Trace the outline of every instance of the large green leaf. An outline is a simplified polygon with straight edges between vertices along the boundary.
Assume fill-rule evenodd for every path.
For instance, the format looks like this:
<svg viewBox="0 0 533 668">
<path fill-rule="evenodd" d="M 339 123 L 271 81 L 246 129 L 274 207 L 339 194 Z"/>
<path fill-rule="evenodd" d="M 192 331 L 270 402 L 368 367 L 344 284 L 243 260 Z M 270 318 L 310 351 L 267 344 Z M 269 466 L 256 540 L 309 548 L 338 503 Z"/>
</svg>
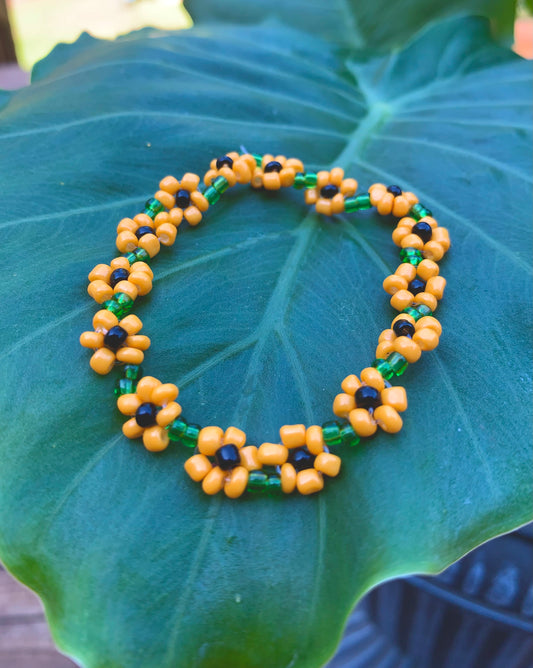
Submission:
<svg viewBox="0 0 533 668">
<path fill-rule="evenodd" d="M 182 34 L 140 33 L 110 44 L 85 37 L 73 46 L 57 48 L 38 68 L 34 85 L 9 97 L 0 112 L 2 159 L 2 336 L 0 405 L 4 421 L 0 449 L 0 556 L 13 573 L 42 596 L 57 645 L 89 668 L 259 667 L 318 666 L 334 651 L 345 618 L 357 599 L 375 583 L 406 573 L 438 571 L 481 542 L 530 519 L 529 435 L 526 426 L 530 413 L 529 311 L 531 305 L 529 215 L 531 208 L 530 66 L 491 42 L 485 21 L 461 18 L 430 29 L 390 59 L 360 54 L 342 58 L 325 42 L 285 28 L 197 28 Z M 454 247 L 441 266 L 450 286 L 439 313 L 445 328 L 440 347 L 407 371 L 405 382 L 411 403 L 400 436 L 382 435 L 344 456 L 342 476 L 314 498 L 207 498 L 182 472 L 186 453 L 174 447 L 157 457 L 122 437 L 109 377 L 95 378 L 77 336 L 89 326 L 94 308 L 86 293 L 86 274 L 96 263 L 112 258 L 116 220 L 138 211 L 163 174 L 205 169 L 210 158 L 243 143 L 250 150 L 302 156 L 309 168 L 340 164 L 365 187 L 377 180 L 412 188 L 451 231 Z M 394 315 L 381 288 L 382 278 L 398 264 L 398 252 L 390 241 L 391 223 L 372 215 L 325 220 L 309 212 L 297 191 L 272 194 L 243 190 L 228 192 L 199 228 L 182 230 L 175 248 L 157 257 L 155 289 L 137 309 L 153 342 L 145 365 L 148 372 L 180 385 L 186 415 L 192 422 L 243 426 L 252 442 L 276 439 L 280 423 L 325 421 L 342 377 L 370 363 L 378 335 Z"/>
<path fill-rule="evenodd" d="M 217 22 L 240 24 L 255 24 L 267 21 L 277 20 L 346 46 L 358 48 L 366 47 L 375 48 L 393 47 L 402 44 L 427 23 L 433 20 L 459 13 L 479 14 L 490 18 L 497 34 L 512 36 L 516 5 L 516 0 L 405 0 L 398 2 L 387 0 L 374 0 L 370 3 L 359 0 L 284 0 L 280 2 L 265 0 L 221 2 L 217 0 L 190 0 L 186 3 L 194 21 L 209 24 Z"/>
</svg>

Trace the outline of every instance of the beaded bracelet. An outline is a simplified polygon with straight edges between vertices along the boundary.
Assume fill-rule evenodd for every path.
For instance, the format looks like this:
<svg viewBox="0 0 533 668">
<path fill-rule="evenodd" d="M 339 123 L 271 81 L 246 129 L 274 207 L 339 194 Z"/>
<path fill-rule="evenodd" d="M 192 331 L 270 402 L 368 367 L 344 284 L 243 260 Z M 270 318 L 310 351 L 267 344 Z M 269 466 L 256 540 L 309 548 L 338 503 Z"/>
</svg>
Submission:
<svg viewBox="0 0 533 668">
<path fill-rule="evenodd" d="M 210 496 L 223 490 L 230 499 L 255 491 L 311 494 L 322 490 L 325 477 L 337 477 L 342 461 L 337 452 L 354 446 L 380 429 L 393 434 L 403 428 L 400 413 L 407 409 L 406 389 L 388 382 L 438 344 L 442 326 L 433 315 L 446 285 L 437 265 L 451 245 L 447 229 L 438 226 L 430 211 L 412 194 L 395 185 L 373 184 L 366 193 L 355 196 L 358 185 L 354 178 L 344 178 L 344 170 L 338 167 L 329 171 L 307 172 L 299 159 L 234 151 L 212 161 L 201 185 L 199 176 L 188 172 L 179 180 L 172 176 L 164 177 L 155 196 L 147 201 L 143 212 L 119 222 L 115 246 L 122 255 L 105 264 L 98 264 L 89 274 L 88 294 L 102 307 L 93 317 L 93 330 L 80 335 L 80 345 L 95 350 L 89 364 L 98 374 L 107 374 L 119 363 L 124 372 L 115 389 L 118 410 L 130 419 L 123 424 L 123 434 L 130 439 L 142 438 L 145 448 L 152 452 L 164 451 L 172 441 L 194 450 L 183 466 L 193 481 L 202 483 L 203 491 Z M 181 414 L 177 386 L 143 374 L 140 365 L 151 340 L 141 333 L 142 321 L 130 312 L 136 299 L 151 292 L 153 275 L 150 263 L 163 246 L 173 246 L 182 220 L 195 227 L 206 213 L 228 189 L 238 183 L 269 190 L 291 187 L 305 190 L 305 201 L 324 216 L 376 208 L 379 214 L 400 218 L 391 236 L 400 249 L 400 266 L 382 282 L 393 308 L 400 312 L 380 335 L 373 364 L 356 375 L 348 375 L 341 383 L 342 392 L 333 399 L 333 413 L 339 418 L 319 426 L 287 425 L 280 427 L 280 443 L 246 444 L 246 434 L 236 427 L 200 426 L 187 422 Z"/>
</svg>

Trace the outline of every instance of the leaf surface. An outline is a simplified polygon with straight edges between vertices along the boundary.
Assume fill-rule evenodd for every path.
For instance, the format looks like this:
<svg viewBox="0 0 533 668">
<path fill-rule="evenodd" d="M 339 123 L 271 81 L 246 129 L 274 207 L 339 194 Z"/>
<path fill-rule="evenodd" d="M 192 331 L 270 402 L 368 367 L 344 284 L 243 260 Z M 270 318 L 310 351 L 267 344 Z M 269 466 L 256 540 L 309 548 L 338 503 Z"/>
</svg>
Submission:
<svg viewBox="0 0 533 668">
<path fill-rule="evenodd" d="M 349 610 L 370 587 L 388 578 L 415 572 L 437 572 L 483 541 L 530 520 L 529 432 L 531 380 L 529 355 L 531 162 L 530 65 L 492 43 L 484 20 L 460 18 L 427 30 L 402 51 L 388 57 L 339 53 L 317 38 L 279 27 L 197 28 L 176 35 L 145 31 L 109 44 L 85 36 L 73 46 L 60 46 L 37 69 L 33 86 L 10 96 L 0 111 L 3 199 L 1 256 L 3 261 L 0 372 L 0 413 L 5 417 L 0 446 L 0 556 L 16 576 L 42 596 L 57 645 L 88 668 L 297 667 L 321 665 L 334 650 Z M 344 456 L 342 476 L 314 498 L 207 498 L 182 470 L 187 453 L 173 447 L 156 457 L 122 436 L 110 377 L 94 378 L 77 338 L 90 324 L 95 308 L 86 294 L 86 275 L 95 264 L 113 258 L 115 223 L 138 212 L 164 174 L 205 170 L 210 159 L 244 143 L 248 150 L 300 156 L 309 169 L 340 165 L 365 188 L 377 180 L 413 189 L 452 234 L 453 248 L 441 265 L 448 291 L 438 313 L 444 328 L 441 344 L 402 377 L 410 400 L 401 435 L 378 437 Z M 391 222 L 372 214 L 325 220 L 306 209 L 300 192 L 259 193 L 243 188 L 228 192 L 197 229 L 181 229 L 175 248 L 157 257 L 155 288 L 136 310 L 152 340 L 144 370 L 180 387 L 185 416 L 194 423 L 244 427 L 251 442 L 275 440 L 283 423 L 320 423 L 331 418 L 331 403 L 344 376 L 371 363 L 378 336 L 394 316 L 380 282 L 398 265 L 398 249 L 390 242 Z"/>
</svg>

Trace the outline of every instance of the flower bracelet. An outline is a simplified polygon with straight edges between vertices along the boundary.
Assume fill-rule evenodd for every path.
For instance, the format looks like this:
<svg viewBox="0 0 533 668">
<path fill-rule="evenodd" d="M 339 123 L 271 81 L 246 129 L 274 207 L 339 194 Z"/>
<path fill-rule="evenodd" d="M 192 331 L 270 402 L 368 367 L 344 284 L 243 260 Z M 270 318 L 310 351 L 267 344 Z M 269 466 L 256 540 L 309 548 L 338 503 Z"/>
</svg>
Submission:
<svg viewBox="0 0 533 668">
<path fill-rule="evenodd" d="M 388 382 L 438 344 L 442 326 L 433 315 L 447 283 L 439 274 L 438 263 L 451 245 L 447 229 L 438 226 L 430 211 L 412 194 L 395 185 L 374 184 L 363 194 L 356 195 L 357 180 L 345 177 L 340 167 L 318 172 L 306 171 L 300 159 L 232 152 L 213 160 L 202 182 L 197 174 L 187 173 L 179 180 L 172 176 L 165 176 L 153 198 L 147 200 L 143 213 L 121 220 L 117 228 L 116 247 L 121 254 L 108 264 L 98 264 L 89 274 L 88 294 L 102 307 L 93 317 L 93 331 L 84 332 L 80 338 L 81 345 L 95 350 L 89 364 L 98 374 L 108 374 L 117 364 L 124 371 L 115 388 L 118 410 L 129 418 L 123 425 L 123 434 L 130 439 L 142 438 L 146 450 L 157 452 L 166 449 L 172 441 L 192 450 L 184 466 L 187 473 L 210 496 L 222 491 L 231 498 L 258 491 L 311 494 L 322 490 L 325 478 L 338 476 L 341 465 L 340 451 L 357 445 L 361 438 L 369 438 L 379 429 L 392 434 L 403 428 L 400 413 L 407 409 L 406 389 Z M 280 443 L 247 444 L 246 433 L 237 427 L 200 426 L 188 422 L 181 414 L 177 386 L 143 374 L 140 365 L 151 340 L 142 333 L 142 321 L 131 312 L 136 299 L 150 293 L 154 273 L 150 265 L 162 246 L 173 246 L 182 220 L 195 227 L 228 189 L 239 183 L 269 190 L 291 187 L 305 190 L 305 201 L 325 216 L 376 208 L 379 214 L 400 218 L 391 236 L 400 249 L 400 263 L 395 272 L 382 282 L 393 308 L 400 312 L 380 335 L 374 362 L 357 375 L 348 375 L 341 383 L 342 392 L 333 399 L 333 412 L 338 418 L 320 426 L 288 425 L 280 427 Z"/>
</svg>

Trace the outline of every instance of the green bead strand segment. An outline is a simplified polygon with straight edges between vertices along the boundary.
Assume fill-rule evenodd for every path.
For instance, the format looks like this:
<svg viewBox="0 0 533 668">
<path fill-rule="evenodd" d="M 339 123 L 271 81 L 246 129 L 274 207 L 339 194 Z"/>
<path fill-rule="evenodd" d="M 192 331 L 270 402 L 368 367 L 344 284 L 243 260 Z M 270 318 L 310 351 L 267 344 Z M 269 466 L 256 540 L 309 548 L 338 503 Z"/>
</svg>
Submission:
<svg viewBox="0 0 533 668">
<path fill-rule="evenodd" d="M 251 471 L 249 474 L 246 491 L 251 492 L 259 492 L 264 491 L 268 488 L 269 484 L 269 476 L 265 473 L 261 471 Z"/>
<path fill-rule="evenodd" d="M 424 258 L 420 250 L 413 248 L 402 248 L 400 251 L 400 258 L 403 263 L 409 263 L 414 266 L 418 266 L 422 262 Z"/>
<path fill-rule="evenodd" d="M 370 199 L 370 195 L 368 194 L 357 195 L 359 196 L 345 198 L 344 204 L 346 212 L 352 212 L 370 209 L 372 206 Z"/>
<path fill-rule="evenodd" d="M 305 187 L 309 189 L 309 188 L 313 188 L 316 187 L 317 183 L 317 174 L 314 172 L 306 172 L 305 175 Z"/>
<path fill-rule="evenodd" d="M 127 259 L 131 266 L 134 262 L 144 262 L 149 264 L 151 259 L 149 253 L 143 248 L 138 247 L 134 249 L 134 250 L 124 254 L 123 256 Z"/>
<path fill-rule="evenodd" d="M 143 375 L 143 371 L 141 365 L 134 365 L 128 364 L 123 367 L 124 378 L 133 380 L 138 381 Z"/>
<path fill-rule="evenodd" d="M 143 213 L 148 215 L 150 218 L 154 219 L 157 214 L 165 210 L 164 205 L 160 201 L 155 198 L 151 198 L 145 203 L 145 207 Z"/>
<path fill-rule="evenodd" d="M 281 483 L 281 479 L 279 475 L 269 475 L 267 480 L 266 489 L 269 494 L 277 496 L 277 495 L 281 494 L 282 490 Z"/>
<path fill-rule="evenodd" d="M 261 167 L 262 163 L 262 156 L 258 154 L 254 153 L 251 153 L 251 154 L 255 161 L 257 166 L 260 167 Z"/>
<path fill-rule="evenodd" d="M 306 186 L 305 179 L 305 173 L 301 172 L 300 172 L 295 175 L 293 186 L 296 189 L 302 189 Z"/>
<path fill-rule="evenodd" d="M 219 191 L 216 190 L 213 186 L 209 186 L 204 192 L 203 194 L 211 206 L 212 205 L 219 201 L 221 195 Z"/>
<path fill-rule="evenodd" d="M 212 182 L 212 186 L 218 193 L 223 194 L 229 187 L 229 183 L 227 179 L 223 176 L 217 176 Z M 204 195 L 205 197 L 205 192 Z"/>
<path fill-rule="evenodd" d="M 411 208 L 409 214 L 413 218 L 418 221 L 422 218 L 428 216 L 432 217 L 433 216 L 432 212 L 420 203 L 415 203 Z"/>
<path fill-rule="evenodd" d="M 408 366 L 408 363 L 405 357 L 400 354 L 396 352 L 392 352 L 386 359 L 387 362 L 392 369 L 395 376 L 401 376 L 406 370 Z"/>
<path fill-rule="evenodd" d="M 401 312 L 407 314 L 411 316 L 416 321 L 420 320 L 422 317 L 429 316 L 433 314 L 432 310 L 424 304 L 412 304 L 406 308 Z"/>
<path fill-rule="evenodd" d="M 343 446 L 352 447 L 357 446 L 360 442 L 360 437 L 356 433 L 350 423 L 346 423 L 340 427 L 340 434 Z"/>
<path fill-rule="evenodd" d="M 168 435 L 170 440 L 175 442 L 180 441 L 186 432 L 188 425 L 185 419 L 181 417 L 177 417 L 168 425 L 167 429 Z"/>
<path fill-rule="evenodd" d="M 341 425 L 336 421 L 328 421 L 322 425 L 322 436 L 325 443 L 327 447 L 337 447 L 342 445 Z"/>
<path fill-rule="evenodd" d="M 387 360 L 382 359 L 378 358 L 372 363 L 372 367 L 376 368 L 385 380 L 390 380 L 394 375 L 394 371 L 390 365 Z"/>
<path fill-rule="evenodd" d="M 134 394 L 136 390 L 137 383 L 135 380 L 128 378 L 122 378 L 118 380 L 114 389 L 114 395 L 118 397 L 125 394 Z"/>
<path fill-rule="evenodd" d="M 121 319 L 127 315 L 131 310 L 135 301 L 124 293 L 116 293 L 113 297 L 102 304 L 102 308 L 108 310 Z"/>
</svg>

